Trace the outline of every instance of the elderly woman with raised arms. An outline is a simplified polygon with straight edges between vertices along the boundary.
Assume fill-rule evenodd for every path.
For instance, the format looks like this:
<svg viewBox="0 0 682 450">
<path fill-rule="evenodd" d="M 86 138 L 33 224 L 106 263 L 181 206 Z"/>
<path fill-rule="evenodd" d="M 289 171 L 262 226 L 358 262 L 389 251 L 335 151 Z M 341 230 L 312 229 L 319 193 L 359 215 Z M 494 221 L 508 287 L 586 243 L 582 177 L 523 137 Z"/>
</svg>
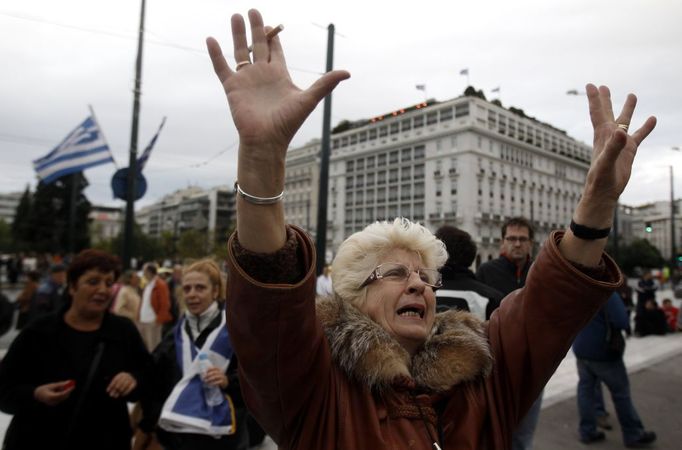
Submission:
<svg viewBox="0 0 682 450">
<path fill-rule="evenodd" d="M 338 249 L 332 276 L 334 295 L 315 302 L 315 250 L 303 230 L 286 225 L 279 195 L 283 189 L 286 150 L 296 131 L 322 98 L 350 74 L 344 71 L 328 72 L 305 91 L 291 83 L 278 36 L 268 40 L 261 14 L 251 9 L 249 17 L 253 54 L 249 53 L 245 21 L 239 14 L 231 18 L 235 65 L 227 62 L 216 40 L 209 38 L 207 44 L 214 68 L 224 88 L 240 140 L 238 159 L 238 229 L 228 242 L 230 281 L 227 304 L 227 324 L 240 363 L 241 386 L 249 409 L 282 449 L 509 449 L 512 432 L 568 350 L 573 338 L 624 280 L 615 263 L 603 252 L 617 199 L 627 184 L 637 147 L 656 125 L 652 117 L 631 135 L 626 132 L 637 100 L 629 94 L 620 115 L 614 117 L 607 87 L 586 86 L 594 134 L 594 152 L 583 193 L 568 231 L 553 233 L 542 248 L 524 288 L 509 295 L 488 323 L 462 312 L 435 313 L 434 289 L 441 283 L 437 268 L 447 260 L 444 246 L 424 227 L 405 219 L 375 223 L 348 238 Z"/>
</svg>

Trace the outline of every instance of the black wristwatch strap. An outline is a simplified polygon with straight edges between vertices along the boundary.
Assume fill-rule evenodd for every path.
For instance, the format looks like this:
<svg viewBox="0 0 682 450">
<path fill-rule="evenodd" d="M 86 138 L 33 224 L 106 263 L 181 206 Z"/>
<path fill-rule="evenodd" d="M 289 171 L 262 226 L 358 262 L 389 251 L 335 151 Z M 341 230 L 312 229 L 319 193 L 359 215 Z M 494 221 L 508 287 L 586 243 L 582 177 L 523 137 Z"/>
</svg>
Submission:
<svg viewBox="0 0 682 450">
<path fill-rule="evenodd" d="M 570 223 L 570 228 L 573 234 L 577 237 L 584 240 L 595 240 L 605 238 L 609 236 L 611 228 L 597 229 L 578 224 L 577 225 L 572 219 Z"/>
</svg>

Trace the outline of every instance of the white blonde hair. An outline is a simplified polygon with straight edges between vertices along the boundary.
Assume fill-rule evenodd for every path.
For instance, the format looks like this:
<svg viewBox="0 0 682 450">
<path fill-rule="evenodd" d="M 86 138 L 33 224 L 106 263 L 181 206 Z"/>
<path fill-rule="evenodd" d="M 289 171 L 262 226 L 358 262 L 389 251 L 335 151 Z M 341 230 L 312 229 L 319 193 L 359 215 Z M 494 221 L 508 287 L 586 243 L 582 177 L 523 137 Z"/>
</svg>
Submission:
<svg viewBox="0 0 682 450">
<path fill-rule="evenodd" d="M 402 249 L 417 253 L 421 258 L 425 268 L 439 268 L 447 261 L 447 252 L 443 243 L 435 237 L 433 233 L 419 223 L 413 222 L 405 218 L 397 218 L 392 222 L 384 221 L 371 224 L 347 238 L 340 246 L 333 262 L 332 281 L 333 291 L 344 300 L 359 306 L 364 301 L 366 294 L 366 288 L 359 288 L 385 255 L 395 249 Z"/>
</svg>

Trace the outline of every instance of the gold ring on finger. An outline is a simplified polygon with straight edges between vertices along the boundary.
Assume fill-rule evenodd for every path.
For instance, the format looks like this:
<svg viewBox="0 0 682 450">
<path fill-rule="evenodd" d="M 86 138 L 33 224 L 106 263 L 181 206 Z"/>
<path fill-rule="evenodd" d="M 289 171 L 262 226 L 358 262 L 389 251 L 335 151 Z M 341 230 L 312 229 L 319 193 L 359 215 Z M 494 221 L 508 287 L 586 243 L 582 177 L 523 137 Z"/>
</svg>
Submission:
<svg viewBox="0 0 682 450">
<path fill-rule="evenodd" d="M 235 71 L 237 71 L 241 69 L 243 67 L 251 64 L 251 61 L 249 60 L 238 62 L 235 68 Z"/>
<path fill-rule="evenodd" d="M 623 129 L 627 134 L 629 127 L 629 125 L 627 124 L 623 124 L 619 123 L 617 124 L 618 128 Z"/>
</svg>

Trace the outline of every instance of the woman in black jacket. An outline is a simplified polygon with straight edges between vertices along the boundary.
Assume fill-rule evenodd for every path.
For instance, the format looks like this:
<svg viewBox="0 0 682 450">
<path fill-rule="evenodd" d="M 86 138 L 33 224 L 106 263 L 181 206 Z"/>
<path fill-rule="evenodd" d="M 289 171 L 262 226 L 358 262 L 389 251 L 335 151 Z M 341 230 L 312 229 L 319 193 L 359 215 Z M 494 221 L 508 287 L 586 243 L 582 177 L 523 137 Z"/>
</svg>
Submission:
<svg viewBox="0 0 682 450">
<path fill-rule="evenodd" d="M 59 312 L 45 316 L 27 325 L 13 342 L 0 366 L 0 410 L 14 416 L 5 436 L 3 449 L 37 449 L 41 448 L 129 450 L 132 435 L 126 402 L 134 401 L 150 360 L 137 329 L 129 319 L 111 315 L 108 311 L 111 300 L 111 288 L 119 273 L 119 259 L 99 250 L 88 249 L 76 256 L 67 271 L 68 291 L 71 298 Z"/>
<path fill-rule="evenodd" d="M 150 381 L 142 399 L 143 417 L 135 446 L 136 450 L 146 448 L 156 439 L 164 448 L 172 450 L 197 449 L 245 450 L 248 446 L 248 433 L 246 427 L 246 411 L 239 388 L 236 357 L 232 353 L 221 300 L 224 296 L 224 285 L 217 263 L 206 259 L 192 264 L 183 270 L 182 283 L 186 312 L 172 332 L 167 333 L 162 341 L 153 352 L 153 365 L 149 377 Z M 211 388 L 218 388 L 222 393 L 222 402 L 214 406 L 206 398 Z M 205 354 L 213 367 L 201 369 L 199 361 L 200 354 Z"/>
</svg>

